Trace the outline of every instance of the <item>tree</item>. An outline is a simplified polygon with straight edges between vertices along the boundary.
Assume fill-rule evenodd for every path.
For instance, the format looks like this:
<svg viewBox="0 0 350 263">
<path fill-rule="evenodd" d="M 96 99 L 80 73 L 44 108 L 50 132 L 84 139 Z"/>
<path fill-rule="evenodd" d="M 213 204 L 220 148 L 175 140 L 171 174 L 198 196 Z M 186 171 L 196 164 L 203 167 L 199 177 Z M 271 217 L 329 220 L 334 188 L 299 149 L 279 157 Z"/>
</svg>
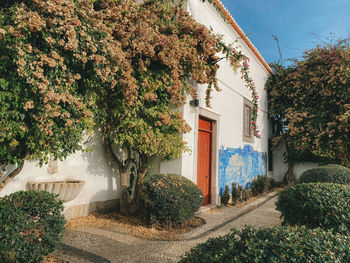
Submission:
<svg viewBox="0 0 350 263">
<path fill-rule="evenodd" d="M 350 142 L 349 133 L 350 127 L 349 123 L 350 117 L 350 53 L 349 42 L 341 41 L 336 44 L 320 45 L 313 49 L 305 51 L 302 60 L 295 60 L 294 64 L 287 67 L 279 65 L 272 65 L 275 74 L 271 75 L 266 83 L 266 88 L 269 95 L 269 111 L 280 128 L 275 139 L 276 144 L 284 143 L 287 151 L 289 167 L 284 179 L 285 182 L 291 182 L 295 179 L 292 170 L 294 161 L 319 161 L 329 163 L 338 163 L 350 167 Z"/>
<path fill-rule="evenodd" d="M 62 159 L 82 148 L 81 143 L 83 132 L 92 129 L 93 123 L 93 113 L 96 109 L 93 97 L 87 95 L 87 89 L 98 88 L 104 80 L 94 72 L 106 65 L 107 60 L 122 62 L 119 58 L 118 45 L 97 26 L 99 21 L 94 15 L 92 5 L 85 1 L 72 1 L 68 0 L 56 1 L 28 0 L 24 1 L 5 1 L 0 8 L 0 173 L 8 164 L 14 164 L 18 167 L 9 175 L 1 185 L 0 190 L 15 176 L 21 171 L 25 160 L 39 160 L 40 164 L 47 162 L 49 158 Z M 110 79 L 121 73 L 111 72 Z"/>
<path fill-rule="evenodd" d="M 219 90 L 216 77 L 219 61 L 224 58 L 229 60 L 234 70 L 240 69 L 242 76 L 252 93 L 254 107 L 252 117 L 254 135 L 260 137 L 256 125 L 258 99 L 254 83 L 249 75 L 248 58 L 231 45 L 225 45 L 221 38 L 193 19 L 181 6 L 166 0 L 148 0 L 139 5 L 133 0 L 64 0 L 60 1 L 24 0 L 15 2 L 6 1 L 4 7 L 0 9 L 1 62 L 0 116 L 6 116 L 1 119 L 0 134 L 0 164 L 4 166 L 10 163 L 22 164 L 24 160 L 38 159 L 44 163 L 51 157 L 61 159 L 81 148 L 82 132 L 94 128 L 102 131 L 107 153 L 119 171 L 121 186 L 121 212 L 125 214 L 137 211 L 141 182 L 152 157 L 169 158 L 178 158 L 186 147 L 181 135 L 191 129 L 176 108 L 185 103 L 187 94 L 196 98 L 196 87 L 191 83 L 208 84 L 206 102 L 209 107 L 212 89 Z M 138 163 L 138 174 L 135 198 L 129 203 L 127 173 L 132 163 Z M 23 130 L 18 122 L 17 115 L 23 118 Z M 114 149 L 115 145 L 121 149 L 122 156 Z M 9 90 L 15 91 L 14 95 L 9 94 Z M 216 54 L 222 53 L 222 58 Z"/>
<path fill-rule="evenodd" d="M 104 22 L 110 26 L 114 38 L 120 42 L 128 60 L 128 67 L 131 71 L 131 79 L 122 79 L 114 89 L 104 89 L 97 95 L 99 108 L 103 113 L 101 117 L 107 152 L 117 166 L 121 179 L 121 212 L 125 214 L 136 211 L 140 205 L 137 201 L 140 183 L 147 170 L 151 157 L 158 157 L 167 159 L 180 157 L 186 146 L 182 139 L 181 134 L 190 131 L 190 127 L 186 124 L 181 113 L 176 111 L 176 107 L 184 105 L 187 93 L 196 98 L 196 90 L 192 83 L 208 84 L 206 102 L 209 107 L 212 88 L 219 90 L 216 77 L 219 62 L 222 58 L 217 56 L 218 52 L 223 53 L 223 58 L 227 58 L 235 69 L 240 68 L 248 87 L 252 90 L 255 108 L 257 110 L 257 96 L 254 83 L 249 76 L 248 58 L 231 46 L 227 46 L 222 42 L 221 37 L 215 35 L 202 25 L 198 23 L 179 5 L 175 5 L 169 1 L 146 1 L 142 4 L 137 4 L 133 1 L 113 1 L 100 0 L 95 3 L 95 7 L 99 11 Z M 136 158 L 140 167 L 138 175 L 135 198 L 130 206 L 128 199 L 128 188 L 127 173 Z M 119 145 L 123 149 L 124 159 L 117 156 L 113 150 L 113 144 Z M 254 110 L 254 135 L 259 136 L 255 123 L 258 111 Z M 130 82 L 128 87 L 119 87 L 126 81 Z"/>
</svg>

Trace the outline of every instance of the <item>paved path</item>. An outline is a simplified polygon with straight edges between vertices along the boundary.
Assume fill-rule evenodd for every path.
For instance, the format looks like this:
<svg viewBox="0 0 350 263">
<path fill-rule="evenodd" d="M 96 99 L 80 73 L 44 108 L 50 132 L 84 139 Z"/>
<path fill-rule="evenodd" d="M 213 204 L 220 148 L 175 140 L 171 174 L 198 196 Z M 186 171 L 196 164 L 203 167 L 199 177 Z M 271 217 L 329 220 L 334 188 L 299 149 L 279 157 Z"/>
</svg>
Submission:
<svg viewBox="0 0 350 263">
<path fill-rule="evenodd" d="M 276 200 L 275 193 L 271 193 L 242 208 L 233 208 L 229 207 L 217 209 L 213 209 L 199 214 L 199 216 L 205 219 L 207 223 L 202 227 L 182 236 L 182 240 L 172 241 L 151 241 L 138 238 L 128 235 L 119 227 L 83 227 L 76 230 L 67 231 L 63 243 L 59 249 L 55 252 L 55 256 L 67 260 L 72 263 L 88 262 L 101 263 L 107 263 L 111 262 L 116 263 L 134 263 L 138 262 L 143 263 L 158 263 L 177 262 L 181 256 L 192 247 L 199 243 L 205 242 L 208 238 L 215 237 L 226 234 L 234 227 L 240 229 L 246 225 L 253 225 L 257 227 L 269 227 L 281 224 L 280 215 L 275 209 L 275 204 Z"/>
</svg>

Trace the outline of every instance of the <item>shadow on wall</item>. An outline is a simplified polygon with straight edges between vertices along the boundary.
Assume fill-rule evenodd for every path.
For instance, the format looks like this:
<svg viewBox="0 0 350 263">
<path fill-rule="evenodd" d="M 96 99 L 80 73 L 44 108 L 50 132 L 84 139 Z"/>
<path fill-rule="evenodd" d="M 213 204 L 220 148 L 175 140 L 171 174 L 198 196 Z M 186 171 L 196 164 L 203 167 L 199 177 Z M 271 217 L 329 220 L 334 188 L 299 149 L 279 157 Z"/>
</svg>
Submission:
<svg viewBox="0 0 350 263">
<path fill-rule="evenodd" d="M 95 132 L 94 136 L 84 143 L 84 147 L 91 149 L 92 151 L 86 152 L 82 154 L 82 157 L 87 164 L 87 174 L 94 178 L 86 181 L 87 185 L 89 183 L 91 188 L 98 188 L 98 185 L 102 185 L 97 180 L 103 180 L 102 176 L 107 179 L 107 186 L 103 189 L 99 189 L 93 197 L 91 197 L 90 202 L 113 199 L 118 197 L 120 188 L 118 171 L 111 165 L 105 153 L 104 146 L 102 142 L 102 138 L 101 133 Z"/>
<path fill-rule="evenodd" d="M 246 145 L 242 148 L 226 148 L 222 145 L 219 151 L 219 192 L 221 197 L 223 192 L 226 184 L 231 188 L 233 182 L 234 183 L 238 184 L 245 188 L 250 185 L 254 177 L 258 175 L 267 175 L 267 153 L 255 151 L 251 145 Z"/>
</svg>

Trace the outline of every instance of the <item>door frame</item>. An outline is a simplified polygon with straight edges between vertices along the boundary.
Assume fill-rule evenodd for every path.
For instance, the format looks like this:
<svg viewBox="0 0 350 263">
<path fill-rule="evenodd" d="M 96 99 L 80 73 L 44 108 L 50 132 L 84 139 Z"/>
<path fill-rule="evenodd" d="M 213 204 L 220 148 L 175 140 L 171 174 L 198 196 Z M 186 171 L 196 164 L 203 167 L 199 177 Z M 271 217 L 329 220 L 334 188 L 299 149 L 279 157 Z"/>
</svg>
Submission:
<svg viewBox="0 0 350 263">
<path fill-rule="evenodd" d="M 205 189 L 202 189 L 203 193 L 203 199 L 205 195 L 208 195 L 207 203 L 205 205 L 204 203 L 204 199 L 202 206 L 206 206 L 211 204 L 211 200 L 212 192 L 211 194 L 212 174 L 212 166 L 213 136 L 213 125 L 214 121 L 209 119 L 202 116 L 199 116 L 199 124 L 202 120 L 206 123 L 210 124 L 210 126 L 208 130 L 205 126 L 201 128 L 198 124 L 199 127 L 198 132 L 198 142 L 199 144 L 199 139 L 204 135 L 203 139 L 208 137 L 209 135 L 209 154 L 207 155 L 203 152 L 203 148 L 199 153 L 199 145 L 198 148 L 197 153 L 197 158 L 203 159 L 199 157 L 202 156 L 206 156 L 204 162 L 208 161 L 207 165 L 208 163 L 207 169 L 203 170 L 198 167 L 198 163 L 199 159 L 197 159 L 197 186 L 201 187 L 205 187 Z M 206 174 L 207 171 L 209 175 L 208 177 L 202 174 L 201 173 L 199 178 L 198 175 L 198 169 L 199 169 Z M 203 181 L 207 182 L 206 183 L 205 182 L 203 186 Z"/>
<path fill-rule="evenodd" d="M 198 144 L 199 122 L 199 117 L 203 117 L 205 119 L 212 121 L 212 147 L 211 154 L 212 152 L 211 161 L 211 179 L 210 183 L 211 187 L 210 192 L 211 196 L 209 205 L 219 205 L 218 176 L 218 168 L 219 138 L 220 118 L 220 114 L 206 108 L 202 107 L 198 107 L 198 110 L 196 115 L 195 130 L 195 138 L 194 153 L 194 163 L 193 168 L 194 180 L 197 184 L 197 176 L 198 154 Z"/>
</svg>

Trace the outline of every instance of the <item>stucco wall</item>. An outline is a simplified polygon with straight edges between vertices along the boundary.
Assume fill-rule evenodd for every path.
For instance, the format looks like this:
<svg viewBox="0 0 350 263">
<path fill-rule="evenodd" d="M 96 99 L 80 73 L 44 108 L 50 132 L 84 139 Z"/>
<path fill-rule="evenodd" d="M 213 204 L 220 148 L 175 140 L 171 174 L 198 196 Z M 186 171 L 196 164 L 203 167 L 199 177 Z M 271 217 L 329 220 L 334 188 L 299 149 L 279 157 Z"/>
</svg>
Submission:
<svg viewBox="0 0 350 263">
<path fill-rule="evenodd" d="M 113 200 L 119 197 L 119 181 L 106 160 L 103 148 L 101 141 L 101 137 L 97 134 L 92 139 L 86 146 L 91 147 L 94 152 L 79 152 L 67 158 L 66 160 L 58 162 L 58 172 L 54 174 L 49 174 L 47 170 L 48 166 L 39 167 L 36 162 L 26 162 L 22 171 L 0 192 L 0 196 L 3 196 L 19 190 L 27 190 L 27 181 L 52 181 L 72 179 L 77 179 L 84 180 L 85 184 L 80 194 L 73 200 L 64 204 L 66 209 L 75 206 L 85 205 L 86 204 L 99 201 Z"/>
<path fill-rule="evenodd" d="M 181 160 L 176 160 L 164 162 L 160 164 L 162 172 L 175 171 L 181 171 L 182 175 L 197 183 L 197 156 L 198 122 L 199 115 L 201 115 L 215 120 L 216 130 L 213 134 L 214 151 L 212 160 L 216 166 L 212 171 L 212 203 L 218 203 L 218 196 L 223 184 L 231 184 L 238 174 L 235 174 L 232 169 L 224 172 L 219 172 L 219 167 L 223 167 L 225 160 L 219 157 L 219 152 L 230 151 L 230 152 L 241 151 L 238 149 L 250 149 L 246 153 L 245 157 L 246 162 L 241 164 L 243 169 L 249 166 L 247 172 L 243 175 L 246 176 L 245 183 L 253 178 L 252 174 L 256 175 L 262 173 L 266 175 L 266 157 L 268 142 L 267 94 L 264 88 L 264 84 L 269 74 L 254 54 L 239 37 L 235 30 L 222 19 L 221 15 L 217 13 L 214 7 L 208 3 L 203 3 L 199 0 L 188 0 L 188 9 L 197 21 L 212 29 L 216 33 L 222 34 L 226 43 L 232 43 L 237 40 L 236 46 L 240 48 L 244 54 L 250 58 L 250 69 L 251 75 L 256 84 L 257 90 L 259 97 L 259 106 L 257 123 L 262 135 L 260 139 L 255 138 L 253 143 L 243 142 L 243 105 L 244 99 L 251 100 L 251 91 L 245 87 L 245 83 L 241 78 L 240 72 L 234 73 L 229 63 L 225 60 L 220 61 L 220 68 L 218 72 L 219 87 L 221 88 L 221 92 L 212 91 L 211 109 L 206 108 L 205 103 L 205 94 L 206 86 L 198 86 L 199 92 L 199 107 L 191 107 L 188 102 L 181 110 L 187 122 L 192 128 L 191 132 L 183 136 L 191 151 L 183 154 Z"/>
<path fill-rule="evenodd" d="M 273 152 L 273 166 L 272 177 L 275 181 L 280 182 L 284 181 L 283 180 L 284 174 L 285 174 L 288 168 L 288 164 L 284 162 L 284 158 L 283 155 L 286 151 L 284 145 L 279 145 Z M 294 164 L 293 172 L 296 177 L 297 180 L 303 172 L 309 169 L 314 168 L 320 166 L 320 164 L 319 163 L 311 162 L 298 162 Z"/>
<path fill-rule="evenodd" d="M 188 103 L 179 109 L 193 130 L 189 133 L 182 136 L 187 143 L 190 151 L 182 154 L 182 158 L 169 161 L 154 160 L 151 173 L 179 173 L 197 183 L 197 156 L 198 122 L 199 115 L 203 115 L 215 121 L 213 137 L 212 176 L 212 204 L 218 203 L 219 189 L 219 184 L 231 183 L 234 175 L 228 171 L 219 179 L 219 166 L 223 164 L 223 159 L 218 158 L 220 149 L 233 152 L 239 149 L 250 149 L 247 159 L 257 155 L 266 156 L 268 141 L 267 99 L 264 84 L 268 76 L 267 71 L 230 25 L 226 23 L 216 11 L 213 6 L 207 3 L 203 3 L 199 0 L 188 0 L 188 9 L 196 20 L 224 36 L 224 40 L 229 44 L 238 39 L 237 45 L 250 59 L 251 75 L 256 84 L 259 100 L 258 118 L 257 123 L 262 135 L 260 139 L 255 138 L 253 143 L 243 142 L 243 105 L 244 99 L 250 100 L 252 94 L 246 87 L 241 78 L 240 73 L 234 74 L 232 69 L 228 62 L 221 60 L 218 75 L 219 85 L 222 91 L 212 93 L 212 109 L 205 108 L 205 86 L 198 86 L 200 107 L 191 107 Z M 93 152 L 79 152 L 71 156 L 64 161 L 58 163 L 58 172 L 54 175 L 49 174 L 46 166 L 38 167 L 35 162 L 27 162 L 22 171 L 13 181 L 8 184 L 0 194 L 2 196 L 22 189 L 24 190 L 28 181 L 37 180 L 50 181 L 55 180 L 80 179 L 86 182 L 81 192 L 73 201 L 65 203 L 66 210 L 76 207 L 85 207 L 87 203 L 102 201 L 113 200 L 119 197 L 119 182 L 116 172 L 112 170 L 105 157 L 100 136 L 96 135 L 89 144 Z M 253 164 L 252 169 L 264 169 L 261 163 L 256 168 Z"/>
</svg>

